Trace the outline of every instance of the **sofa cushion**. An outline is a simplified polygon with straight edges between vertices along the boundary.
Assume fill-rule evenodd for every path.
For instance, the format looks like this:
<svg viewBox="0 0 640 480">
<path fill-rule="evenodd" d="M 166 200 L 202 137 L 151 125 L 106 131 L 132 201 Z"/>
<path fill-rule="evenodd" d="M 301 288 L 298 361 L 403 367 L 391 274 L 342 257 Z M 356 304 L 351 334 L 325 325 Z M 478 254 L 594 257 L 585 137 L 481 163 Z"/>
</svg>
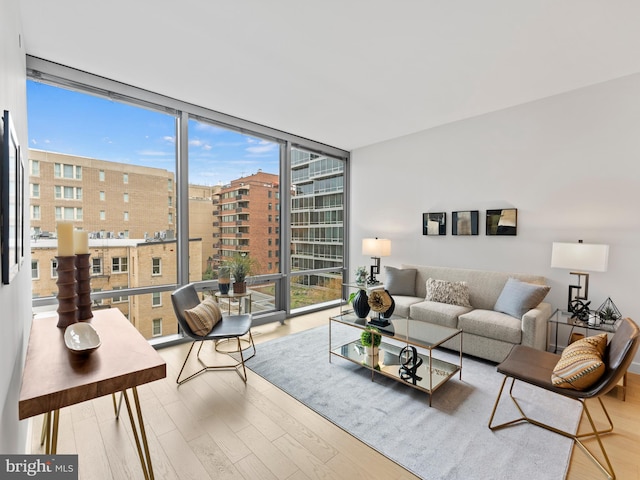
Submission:
<svg viewBox="0 0 640 480">
<path fill-rule="evenodd" d="M 475 309 L 459 316 L 458 327 L 463 330 L 465 334 L 471 334 L 503 341 L 513 344 L 520 344 L 522 339 L 522 322 L 518 319 L 506 314 L 490 310 Z"/>
<path fill-rule="evenodd" d="M 457 328 L 459 316 L 470 311 L 472 307 L 466 307 L 437 302 L 427 301 L 423 301 L 410 306 L 410 318 L 424 321 L 453 328 Z"/>
<path fill-rule="evenodd" d="M 550 290 L 550 286 L 532 284 L 518 280 L 514 278 L 509 278 L 505 284 L 502 291 L 495 304 L 494 311 L 501 312 L 519 319 L 528 311 L 540 304 Z"/>
<path fill-rule="evenodd" d="M 437 302 L 466 307 L 470 307 L 471 305 L 469 301 L 469 289 L 465 281 L 455 282 L 451 282 L 444 280 L 429 278 L 426 283 L 426 295 L 425 300 L 433 302 Z"/>
<path fill-rule="evenodd" d="M 393 267 L 385 266 L 385 287 L 391 295 L 396 295 L 415 296 L 415 280 L 417 269 L 400 269 Z"/>
<path fill-rule="evenodd" d="M 397 295 L 392 297 L 395 303 L 394 314 L 395 315 L 407 318 L 410 316 L 410 306 L 414 304 L 419 303 L 424 301 L 424 297 L 407 296 Z"/>
<path fill-rule="evenodd" d="M 554 386 L 579 390 L 583 390 L 593 385 L 602 375 L 605 371 L 605 366 L 602 356 L 607 344 L 607 334 L 600 334 L 595 336 L 584 338 L 573 343 L 566 347 L 563 352 L 560 359 L 554 368 L 551 379 Z"/>
<path fill-rule="evenodd" d="M 196 335 L 205 336 L 210 333 L 215 325 L 219 322 L 222 317 L 220 309 L 213 297 L 206 297 L 201 303 L 190 309 L 184 311 L 186 321 L 191 329 Z"/>
</svg>

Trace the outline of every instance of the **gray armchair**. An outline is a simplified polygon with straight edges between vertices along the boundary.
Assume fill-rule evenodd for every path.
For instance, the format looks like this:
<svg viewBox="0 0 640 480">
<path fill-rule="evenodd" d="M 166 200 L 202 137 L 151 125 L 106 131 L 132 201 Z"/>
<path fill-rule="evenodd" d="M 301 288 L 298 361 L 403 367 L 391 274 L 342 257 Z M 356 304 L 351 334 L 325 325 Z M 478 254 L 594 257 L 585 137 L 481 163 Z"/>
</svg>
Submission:
<svg viewBox="0 0 640 480">
<path fill-rule="evenodd" d="M 246 384 L 247 379 L 245 361 L 253 357 L 256 351 L 251 331 L 252 314 L 232 315 L 223 315 L 222 319 L 214 326 L 212 331 L 204 337 L 194 333 L 186 320 L 184 311 L 192 308 L 200 303 L 200 298 L 193 284 L 188 284 L 174 291 L 171 296 L 173 308 L 181 328 L 193 341 L 176 380 L 178 386 L 206 371 L 218 369 L 228 370 L 234 369 Z M 200 352 L 205 341 L 211 341 L 216 342 L 225 339 L 235 339 L 237 343 L 237 350 L 240 360 L 234 363 L 219 365 L 207 365 L 200 357 Z M 197 342 L 201 342 L 197 352 L 197 359 L 201 368 L 185 378 L 181 378 L 194 346 Z M 240 337 L 249 334 L 249 345 L 245 349 L 253 348 L 253 353 L 245 359 Z"/>
</svg>

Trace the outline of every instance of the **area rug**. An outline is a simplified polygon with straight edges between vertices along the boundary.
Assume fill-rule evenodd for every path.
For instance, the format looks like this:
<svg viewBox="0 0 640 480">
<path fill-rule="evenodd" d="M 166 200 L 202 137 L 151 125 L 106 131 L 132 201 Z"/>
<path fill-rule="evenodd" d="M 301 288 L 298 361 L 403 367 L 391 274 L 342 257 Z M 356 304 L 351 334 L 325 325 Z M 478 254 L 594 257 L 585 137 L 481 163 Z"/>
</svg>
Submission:
<svg viewBox="0 0 640 480">
<path fill-rule="evenodd" d="M 523 424 L 493 432 L 487 425 L 503 376 L 497 373 L 495 364 L 464 356 L 462 378 L 457 375 L 434 393 L 430 408 L 427 394 L 376 373 L 373 382 L 369 370 L 336 356 L 329 362 L 329 333 L 326 325 L 258 345 L 256 356 L 246 363 L 250 369 L 344 430 L 421 478 L 428 479 L 492 480 L 530 478 L 556 480 L 565 478 L 572 449 L 572 440 L 531 425 Z M 577 429 L 580 412 L 576 402 L 523 384 L 516 384 L 514 395 L 520 399 L 523 407 L 533 418 L 573 432 Z M 341 324 L 332 327 L 332 343 L 334 347 L 358 337 L 358 332 Z M 504 395 L 496 416 L 497 423 L 518 416 L 509 398 Z M 455 363 L 460 355 L 446 350 L 437 350 L 433 356 Z"/>
</svg>

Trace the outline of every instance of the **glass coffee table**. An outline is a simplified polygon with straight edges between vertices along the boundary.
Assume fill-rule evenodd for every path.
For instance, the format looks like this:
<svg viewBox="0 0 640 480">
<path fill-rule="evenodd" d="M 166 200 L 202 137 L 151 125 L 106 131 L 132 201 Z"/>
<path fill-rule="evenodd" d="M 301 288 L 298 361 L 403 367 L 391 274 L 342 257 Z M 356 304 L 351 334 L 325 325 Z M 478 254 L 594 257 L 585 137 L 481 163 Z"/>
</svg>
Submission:
<svg viewBox="0 0 640 480">
<path fill-rule="evenodd" d="M 369 324 L 369 318 L 362 319 L 350 312 L 330 317 L 329 334 L 329 362 L 335 356 L 348 360 L 371 370 L 372 382 L 376 373 L 389 377 L 429 394 L 429 407 L 431 403 L 433 393 L 457 373 L 461 380 L 462 366 L 462 330 L 428 323 L 393 315 L 389 319 L 389 325 L 384 327 Z M 455 364 L 433 357 L 433 350 L 447 341 L 456 337 L 459 339 L 459 363 Z M 360 335 L 367 326 L 372 326 L 378 329 L 380 333 L 373 333 L 382 337 L 377 355 L 366 352 L 360 341 Z M 333 346 L 332 327 L 336 324 L 346 325 L 354 329 L 354 340 Z"/>
</svg>

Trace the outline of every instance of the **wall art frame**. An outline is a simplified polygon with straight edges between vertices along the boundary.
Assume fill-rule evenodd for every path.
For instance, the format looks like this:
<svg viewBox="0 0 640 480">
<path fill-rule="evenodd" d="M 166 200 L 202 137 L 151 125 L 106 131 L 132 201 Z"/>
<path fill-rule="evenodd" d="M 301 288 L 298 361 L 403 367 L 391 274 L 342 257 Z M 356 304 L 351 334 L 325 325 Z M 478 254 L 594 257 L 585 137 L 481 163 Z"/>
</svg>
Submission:
<svg viewBox="0 0 640 480">
<path fill-rule="evenodd" d="M 441 236 L 446 235 L 446 212 L 428 212 L 423 214 L 423 218 L 422 222 L 423 230 L 423 235 L 436 236 Z"/>
<path fill-rule="evenodd" d="M 22 159 L 22 154 L 10 112 L 5 109 L 3 116 L 2 138 L 0 139 L 2 155 L 2 180 L 0 186 L 0 207 L 2 222 L 1 237 L 0 241 L 2 253 L 2 284 L 9 284 L 18 273 L 24 256 L 24 219 L 23 215 L 24 193 L 24 165 Z"/>
<path fill-rule="evenodd" d="M 452 212 L 452 235 L 460 236 L 473 235 L 479 235 L 479 210 L 471 210 L 469 211 L 456 211 Z"/>
<path fill-rule="evenodd" d="M 486 236 L 513 236 L 517 235 L 517 208 L 506 208 L 504 209 L 492 209 L 486 211 Z"/>
</svg>

